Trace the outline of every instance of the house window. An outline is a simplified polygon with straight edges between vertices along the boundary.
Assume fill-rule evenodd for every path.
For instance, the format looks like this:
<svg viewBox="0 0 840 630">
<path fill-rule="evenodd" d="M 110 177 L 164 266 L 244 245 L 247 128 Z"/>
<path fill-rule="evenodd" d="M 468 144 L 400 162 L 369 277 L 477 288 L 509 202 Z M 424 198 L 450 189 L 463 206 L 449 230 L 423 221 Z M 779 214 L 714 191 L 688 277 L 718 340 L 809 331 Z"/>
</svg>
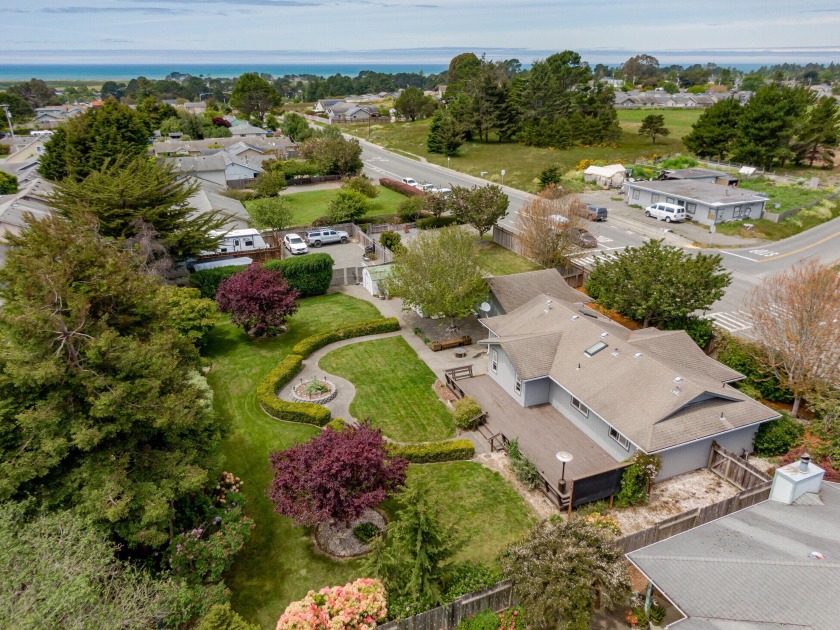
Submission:
<svg viewBox="0 0 840 630">
<path fill-rule="evenodd" d="M 517 373 L 515 376 L 515 384 L 514 388 L 515 392 L 517 395 L 521 395 L 522 387 L 522 383 L 521 378 Z"/>
<path fill-rule="evenodd" d="M 655 203 L 659 201 L 660 195 L 656 194 L 652 194 L 651 197 L 651 204 Z"/>
<path fill-rule="evenodd" d="M 640 193 L 639 189 L 633 189 L 632 194 L 632 199 L 637 200 L 640 198 Z"/>
<path fill-rule="evenodd" d="M 498 351 L 494 348 L 491 352 L 491 371 L 496 374 L 498 370 Z"/>
<path fill-rule="evenodd" d="M 669 203 L 674 204 L 675 202 L 675 198 L 673 197 L 666 197 L 666 202 Z"/>
<path fill-rule="evenodd" d="M 615 429 L 610 427 L 609 432 L 609 436 L 625 449 L 629 451 L 630 444 L 628 439 Z"/>
<path fill-rule="evenodd" d="M 589 408 L 582 403 L 581 401 L 574 397 L 571 397 L 571 405 L 576 409 L 583 415 L 587 418 L 589 413 Z"/>
<path fill-rule="evenodd" d="M 696 204 L 694 203 L 688 203 L 686 206 L 686 210 L 687 214 L 692 215 L 694 215 L 696 210 Z"/>
<path fill-rule="evenodd" d="M 742 212 L 741 206 L 735 206 L 733 210 L 733 218 L 737 218 L 741 216 L 741 212 Z"/>
</svg>

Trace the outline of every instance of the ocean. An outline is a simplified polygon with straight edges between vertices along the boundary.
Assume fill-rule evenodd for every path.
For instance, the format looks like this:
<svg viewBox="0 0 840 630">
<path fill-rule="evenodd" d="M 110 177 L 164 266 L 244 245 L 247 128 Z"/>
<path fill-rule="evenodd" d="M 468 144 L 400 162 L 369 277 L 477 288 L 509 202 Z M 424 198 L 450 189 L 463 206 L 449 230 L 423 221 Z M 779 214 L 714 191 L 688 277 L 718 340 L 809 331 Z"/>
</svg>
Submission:
<svg viewBox="0 0 840 630">
<path fill-rule="evenodd" d="M 435 74 L 446 70 L 449 65 L 416 63 L 384 64 L 357 63 L 351 64 L 332 63 L 254 64 L 211 64 L 174 63 L 168 64 L 29 64 L 12 65 L 0 64 L 0 81 L 26 81 L 33 77 L 47 81 L 66 80 L 127 80 L 141 76 L 154 80 L 164 78 L 173 71 L 196 76 L 203 75 L 207 77 L 235 77 L 247 72 L 269 73 L 275 78 L 287 75 L 308 74 L 326 77 L 338 74 L 354 77 L 364 70 L 393 74 L 398 73 L 416 73 L 422 71 L 426 74 Z"/>
</svg>

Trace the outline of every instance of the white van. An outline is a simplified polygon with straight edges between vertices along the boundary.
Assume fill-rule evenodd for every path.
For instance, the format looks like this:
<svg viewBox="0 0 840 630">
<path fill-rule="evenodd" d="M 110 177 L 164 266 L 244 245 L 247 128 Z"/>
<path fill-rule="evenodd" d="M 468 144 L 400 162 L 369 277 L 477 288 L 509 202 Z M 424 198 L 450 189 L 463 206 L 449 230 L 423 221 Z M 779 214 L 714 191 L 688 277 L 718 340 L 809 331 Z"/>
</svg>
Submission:
<svg viewBox="0 0 840 630">
<path fill-rule="evenodd" d="M 645 216 L 649 217 L 653 217 L 659 220 L 664 220 L 669 223 L 683 221 L 686 219 L 685 208 L 669 203 L 656 203 L 646 208 L 645 212 Z"/>
</svg>

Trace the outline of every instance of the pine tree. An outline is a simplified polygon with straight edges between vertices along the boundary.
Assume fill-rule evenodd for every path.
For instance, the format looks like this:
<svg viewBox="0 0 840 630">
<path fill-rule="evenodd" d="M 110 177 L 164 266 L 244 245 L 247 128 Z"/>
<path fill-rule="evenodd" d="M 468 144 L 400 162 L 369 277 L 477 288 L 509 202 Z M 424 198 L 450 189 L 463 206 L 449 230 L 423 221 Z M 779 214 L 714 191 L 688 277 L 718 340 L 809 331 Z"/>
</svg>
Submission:
<svg viewBox="0 0 840 630">
<path fill-rule="evenodd" d="M 638 135 L 646 135 L 652 137 L 652 143 L 655 144 L 656 136 L 666 136 L 670 134 L 670 130 L 665 127 L 664 120 L 664 115 L 660 114 L 650 114 L 642 119 L 640 127 L 638 131 Z"/>
<path fill-rule="evenodd" d="M 699 118 L 694 124 L 690 133 L 682 140 L 690 150 L 701 157 L 717 157 L 720 161 L 727 157 L 733 150 L 738 134 L 738 129 L 743 109 L 739 101 L 729 98 L 718 102 L 702 112 Z"/>
<path fill-rule="evenodd" d="M 462 143 L 462 137 L 452 116 L 446 111 L 442 109 L 437 109 L 433 116 L 427 140 L 427 148 L 430 153 L 439 153 L 449 157 L 454 157 Z"/>
<path fill-rule="evenodd" d="M 810 167 L 818 158 L 822 163 L 824 168 L 831 169 L 834 165 L 834 150 L 840 140 L 840 110 L 835 99 L 831 97 L 824 97 L 819 99 L 816 105 L 809 112 L 803 124 L 798 136 L 795 149 L 796 153 L 795 161 L 798 163 L 807 159 Z"/>
</svg>

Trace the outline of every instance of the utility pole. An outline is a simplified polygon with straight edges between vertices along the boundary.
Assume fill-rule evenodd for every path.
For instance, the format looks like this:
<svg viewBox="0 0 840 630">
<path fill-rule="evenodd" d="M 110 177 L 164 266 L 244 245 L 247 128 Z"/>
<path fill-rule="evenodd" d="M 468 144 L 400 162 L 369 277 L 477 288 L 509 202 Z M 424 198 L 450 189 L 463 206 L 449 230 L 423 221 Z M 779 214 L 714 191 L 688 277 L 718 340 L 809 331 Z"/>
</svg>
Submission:
<svg viewBox="0 0 840 630">
<path fill-rule="evenodd" d="M 9 104 L 0 104 L 0 108 L 1 108 L 5 111 L 5 115 L 7 119 L 8 124 L 12 139 L 14 140 L 15 137 L 13 127 L 11 116 L 9 110 Z"/>
</svg>

